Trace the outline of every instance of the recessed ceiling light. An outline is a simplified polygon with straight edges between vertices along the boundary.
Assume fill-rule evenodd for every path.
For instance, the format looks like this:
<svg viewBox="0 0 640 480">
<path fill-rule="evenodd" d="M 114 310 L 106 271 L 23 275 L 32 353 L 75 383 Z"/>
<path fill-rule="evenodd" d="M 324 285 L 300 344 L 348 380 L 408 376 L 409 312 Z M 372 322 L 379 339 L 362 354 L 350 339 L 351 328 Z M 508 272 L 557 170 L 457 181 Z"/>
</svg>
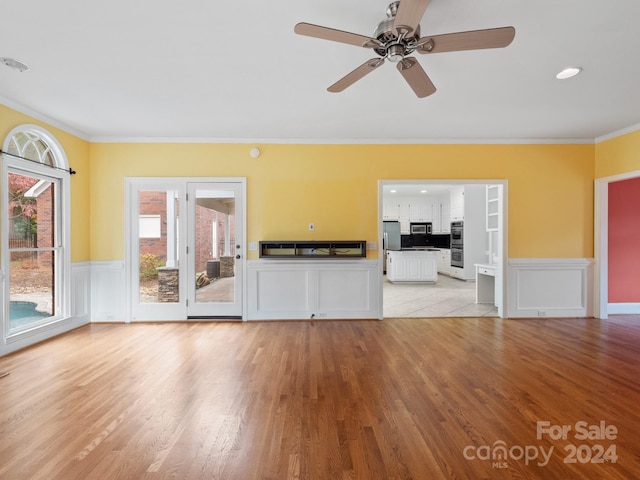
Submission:
<svg viewBox="0 0 640 480">
<path fill-rule="evenodd" d="M 398 191 L 394 189 L 392 189 L 391 188 L 390 193 L 395 193 Z"/>
<path fill-rule="evenodd" d="M 427 190 L 425 189 L 421 190 L 420 189 L 420 193 L 425 194 L 427 193 Z"/>
<path fill-rule="evenodd" d="M 568 67 L 563 70 L 556 75 L 556 78 L 561 80 L 566 79 L 573 77 L 577 75 L 582 71 L 582 67 Z"/>
<path fill-rule="evenodd" d="M 19 61 L 12 58 L 5 57 L 1 57 L 0 60 L 4 65 L 8 67 L 19 71 L 22 72 L 29 70 L 29 67 L 25 64 Z"/>
</svg>

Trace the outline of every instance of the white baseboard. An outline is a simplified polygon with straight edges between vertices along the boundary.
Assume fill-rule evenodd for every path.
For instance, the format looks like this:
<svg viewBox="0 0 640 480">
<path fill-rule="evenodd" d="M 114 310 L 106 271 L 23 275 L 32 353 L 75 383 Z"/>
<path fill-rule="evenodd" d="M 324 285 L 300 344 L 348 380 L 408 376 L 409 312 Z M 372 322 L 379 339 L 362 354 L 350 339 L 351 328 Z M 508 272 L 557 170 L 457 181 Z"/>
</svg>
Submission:
<svg viewBox="0 0 640 480">
<path fill-rule="evenodd" d="M 640 303 L 609 303 L 607 307 L 607 314 L 640 314 Z"/>
</svg>

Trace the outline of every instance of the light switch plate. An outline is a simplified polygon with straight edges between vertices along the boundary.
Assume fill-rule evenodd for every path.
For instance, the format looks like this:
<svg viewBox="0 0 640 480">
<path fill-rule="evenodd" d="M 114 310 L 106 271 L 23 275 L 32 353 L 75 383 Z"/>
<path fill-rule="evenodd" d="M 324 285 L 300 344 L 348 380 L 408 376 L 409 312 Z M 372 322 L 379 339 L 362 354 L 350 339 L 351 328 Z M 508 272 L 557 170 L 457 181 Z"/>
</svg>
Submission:
<svg viewBox="0 0 640 480">
<path fill-rule="evenodd" d="M 250 251 L 254 251 L 258 250 L 258 243 L 256 242 L 249 242 L 249 249 Z"/>
<path fill-rule="evenodd" d="M 377 242 L 367 242 L 366 245 L 367 250 L 372 251 L 377 250 Z"/>
</svg>

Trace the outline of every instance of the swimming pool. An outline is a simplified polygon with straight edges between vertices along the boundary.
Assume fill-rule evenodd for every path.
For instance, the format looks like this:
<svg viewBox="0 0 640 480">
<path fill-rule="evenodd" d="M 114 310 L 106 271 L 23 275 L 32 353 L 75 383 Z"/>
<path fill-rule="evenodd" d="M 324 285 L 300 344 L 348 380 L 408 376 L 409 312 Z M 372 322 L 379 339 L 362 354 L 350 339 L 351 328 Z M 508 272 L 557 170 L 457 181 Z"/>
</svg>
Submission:
<svg viewBox="0 0 640 480">
<path fill-rule="evenodd" d="M 36 310 L 37 305 L 35 302 L 21 301 L 10 301 L 10 324 L 12 328 L 21 325 L 50 316 L 49 314 Z"/>
</svg>

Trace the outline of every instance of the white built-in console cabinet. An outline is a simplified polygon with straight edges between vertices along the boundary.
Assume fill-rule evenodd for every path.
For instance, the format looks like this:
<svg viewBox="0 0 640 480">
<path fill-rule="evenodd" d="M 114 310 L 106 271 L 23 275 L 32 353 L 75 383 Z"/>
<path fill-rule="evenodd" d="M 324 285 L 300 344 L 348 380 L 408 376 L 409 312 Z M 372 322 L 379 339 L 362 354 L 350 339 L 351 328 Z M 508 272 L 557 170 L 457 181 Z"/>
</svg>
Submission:
<svg viewBox="0 0 640 480">
<path fill-rule="evenodd" d="M 247 261 L 247 320 L 306 319 L 362 319 L 381 318 L 378 290 L 381 272 L 377 260 L 358 259 L 354 260 L 340 259 L 309 260 L 305 259 L 261 259 Z"/>
</svg>

